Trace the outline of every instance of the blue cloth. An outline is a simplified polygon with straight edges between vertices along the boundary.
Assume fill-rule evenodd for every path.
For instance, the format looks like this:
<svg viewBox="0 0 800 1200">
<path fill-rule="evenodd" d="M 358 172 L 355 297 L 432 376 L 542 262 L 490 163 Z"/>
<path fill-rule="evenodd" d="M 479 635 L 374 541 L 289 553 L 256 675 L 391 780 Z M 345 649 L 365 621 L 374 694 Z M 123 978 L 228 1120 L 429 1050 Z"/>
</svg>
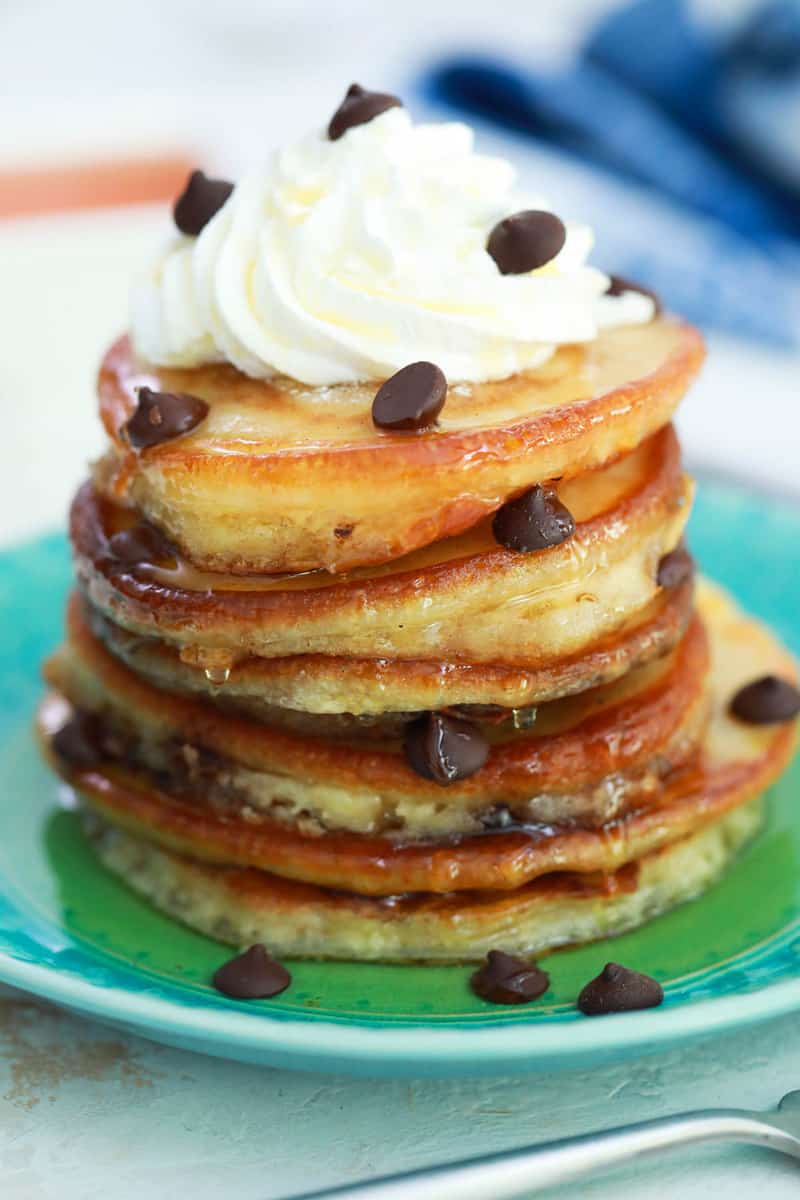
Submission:
<svg viewBox="0 0 800 1200">
<path fill-rule="evenodd" d="M 633 276 L 655 288 L 669 306 L 699 322 L 785 345 L 800 346 L 800 0 L 770 0 L 739 27 L 719 34 L 693 23 L 682 0 L 637 0 L 596 27 L 573 64 L 555 73 L 537 72 L 474 54 L 443 63 L 430 72 L 423 84 L 428 99 L 514 134 L 533 137 L 542 145 L 583 164 L 581 174 L 587 191 L 596 188 L 604 200 L 581 214 L 591 220 L 598 234 L 597 261 L 616 273 Z"/>
</svg>

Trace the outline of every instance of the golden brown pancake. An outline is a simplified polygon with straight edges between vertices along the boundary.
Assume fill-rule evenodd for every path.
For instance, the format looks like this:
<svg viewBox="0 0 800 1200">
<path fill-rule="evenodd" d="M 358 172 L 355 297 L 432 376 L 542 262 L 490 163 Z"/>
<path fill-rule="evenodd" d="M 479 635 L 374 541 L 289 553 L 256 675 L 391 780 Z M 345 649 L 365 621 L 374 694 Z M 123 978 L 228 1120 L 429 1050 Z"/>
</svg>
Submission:
<svg viewBox="0 0 800 1200">
<path fill-rule="evenodd" d="M 305 834 L 274 821 L 247 820 L 211 811 L 159 791 L 148 773 L 113 765 L 75 771 L 61 763 L 56 766 L 106 820 L 178 852 L 225 865 L 252 866 L 291 878 L 368 895 L 475 890 L 513 890 L 554 871 L 608 872 L 692 834 L 758 795 L 786 766 L 794 746 L 794 723 L 768 727 L 744 726 L 729 716 L 728 700 L 743 683 L 769 672 L 794 679 L 793 661 L 765 628 L 745 617 L 717 590 L 703 589 L 699 605 L 712 639 L 712 670 L 708 686 L 713 718 L 696 761 L 669 774 L 648 807 L 639 808 L 598 829 L 559 827 L 485 834 L 435 842 L 397 844 L 384 837 L 339 833 Z M 42 732 L 46 740 L 63 719 L 63 713 L 43 711 Z M 130 676 L 129 693 L 147 686 Z M 635 720 L 629 728 L 634 742 L 638 736 Z M 123 669 L 109 657 L 109 671 Z M 420 798 L 425 785 L 414 780 Z M 208 737 L 213 736 L 213 720 L 209 718 Z M 511 752 L 504 749 L 498 761 L 504 761 Z M 606 743 L 603 754 L 617 750 Z M 471 778 L 479 782 L 485 768 Z M 95 643 L 97 655 L 106 653 Z"/>
<path fill-rule="evenodd" d="M 101 414 L 113 447 L 95 475 L 99 487 L 115 499 L 125 497 L 176 542 L 184 556 L 200 568 L 237 573 L 326 569 L 336 572 L 387 561 L 468 529 L 514 495 L 535 484 L 582 474 L 631 450 L 668 421 L 701 364 L 704 349 L 698 331 L 679 321 L 664 316 L 649 324 L 605 331 L 592 343 L 565 347 L 534 371 L 499 382 L 452 385 L 436 428 L 416 434 L 394 433 L 374 428 L 370 407 L 379 383 L 312 388 L 281 377 L 267 382 L 250 379 L 227 365 L 181 370 L 156 368 L 135 360 L 126 337 L 110 348 L 99 378 Z M 144 385 L 160 391 L 192 393 L 210 404 L 210 415 L 190 434 L 134 454 L 119 431 L 135 407 L 137 387 Z"/>
<path fill-rule="evenodd" d="M 130 633 L 87 604 L 87 619 L 95 635 L 119 658 L 155 686 L 171 692 L 209 698 L 220 708 L 277 724 L 282 713 L 359 714 L 359 722 L 369 717 L 461 706 L 497 706 L 512 715 L 520 709 L 523 721 L 530 707 L 602 685 L 669 653 L 685 632 L 692 606 L 693 587 L 689 582 L 673 589 L 661 589 L 644 610 L 619 630 L 593 644 L 585 653 L 556 659 L 531 671 L 500 665 L 411 660 L 350 658 L 322 655 L 307 655 L 273 659 L 250 657 L 241 660 L 228 671 L 203 668 L 181 659 L 178 649 L 158 638 Z M 76 593 L 71 604 L 82 603 Z"/>
<path fill-rule="evenodd" d="M 500 664 L 537 670 L 584 651 L 638 619 L 659 591 L 656 579 L 659 560 L 679 543 L 689 513 L 690 485 L 681 470 L 679 446 L 669 426 L 611 465 L 559 486 L 559 495 L 578 522 L 574 535 L 562 544 L 533 553 L 519 553 L 497 546 L 485 524 L 386 566 L 355 571 L 340 578 L 321 571 L 293 577 L 237 577 L 199 573 L 181 563 L 174 569 L 122 564 L 109 552 L 108 537 L 125 518 L 119 509 L 108 509 L 89 485 L 80 491 L 73 506 L 71 527 L 78 577 L 92 604 L 131 632 L 159 637 L 180 647 L 183 657 L 203 667 L 223 671 L 245 656 L 280 657 L 310 654 Z"/>
<path fill-rule="evenodd" d="M 531 957 L 564 945 L 589 942 L 621 934 L 702 893 L 724 872 L 740 849 L 756 832 L 763 818 L 760 799 L 735 809 L 690 836 L 652 853 L 611 875 L 550 874 L 512 893 L 460 893 L 456 895 L 372 899 L 293 882 L 252 869 L 218 867 L 188 859 L 121 830 L 93 821 L 90 835 L 101 861 L 140 895 L 171 916 L 213 938 L 239 946 L 265 943 L 276 956 L 391 961 L 461 962 L 480 959 L 492 948 Z"/>
<path fill-rule="evenodd" d="M 204 805 L 211 819 L 245 815 L 249 833 L 264 843 L 307 833 L 355 832 L 409 839 L 483 831 L 485 819 L 500 805 L 505 819 L 602 825 L 654 796 L 664 775 L 691 761 L 700 743 L 706 720 L 707 639 L 697 617 L 671 658 L 628 674 L 619 682 L 540 707 L 532 729 L 522 732 L 491 724 L 483 732 L 493 744 L 487 763 L 475 774 L 446 788 L 420 777 L 407 765 L 399 737 L 377 743 L 322 736 L 309 715 L 302 736 L 217 711 L 209 702 L 177 697 L 151 687 L 116 659 L 93 637 L 75 606 L 69 615 L 69 640 L 44 668 L 49 683 L 78 710 L 102 716 L 112 732 L 123 737 L 119 754 L 125 767 L 155 772 L 170 812 L 175 801 L 202 825 Z"/>
</svg>

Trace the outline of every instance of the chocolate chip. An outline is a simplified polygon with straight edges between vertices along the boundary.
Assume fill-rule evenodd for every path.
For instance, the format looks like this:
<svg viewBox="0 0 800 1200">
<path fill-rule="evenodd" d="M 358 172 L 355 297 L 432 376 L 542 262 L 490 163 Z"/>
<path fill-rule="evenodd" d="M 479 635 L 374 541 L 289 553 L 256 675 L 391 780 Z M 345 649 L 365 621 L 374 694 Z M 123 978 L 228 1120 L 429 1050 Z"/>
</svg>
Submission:
<svg viewBox="0 0 800 1200">
<path fill-rule="evenodd" d="M 642 285 L 617 275 L 609 275 L 609 285 L 606 290 L 606 295 L 619 296 L 629 292 L 635 292 L 643 295 L 651 299 L 654 305 L 654 316 L 659 314 L 662 310 L 662 305 L 659 297 L 656 292 Z"/>
<path fill-rule="evenodd" d="M 744 722 L 757 725 L 778 723 L 790 720 L 800 714 L 800 691 L 789 681 L 773 675 L 766 675 L 741 688 L 734 696 L 730 703 L 730 711 L 735 717 Z"/>
<path fill-rule="evenodd" d="M 191 173 L 184 190 L 175 202 L 173 215 L 176 226 L 183 233 L 190 236 L 197 236 L 225 203 L 235 188 L 229 181 L 208 178 L 201 170 L 196 170 Z"/>
<path fill-rule="evenodd" d="M 404 745 L 405 755 L 409 765 L 418 775 L 444 786 L 473 775 L 485 764 L 489 751 L 488 743 L 477 728 L 469 722 L 435 713 L 430 713 L 410 725 L 406 732 Z"/>
<path fill-rule="evenodd" d="M 198 397 L 185 393 L 156 392 L 143 385 L 137 392 L 138 407 L 121 429 L 132 448 L 143 449 L 185 435 L 202 422 L 209 413 L 209 405 Z"/>
<path fill-rule="evenodd" d="M 333 532 L 335 537 L 338 539 L 343 540 L 351 536 L 354 530 L 354 525 L 350 524 L 335 527 Z"/>
<path fill-rule="evenodd" d="M 139 565 L 146 564 L 163 567 L 173 567 L 177 565 L 177 550 L 159 530 L 147 523 L 142 523 L 116 533 L 109 539 L 109 549 L 114 559 L 127 565 Z"/>
<path fill-rule="evenodd" d="M 94 715 L 76 710 L 61 728 L 52 736 L 51 745 L 58 757 L 68 764 L 79 769 L 88 769 L 98 764 L 103 758 L 101 728 L 98 720 Z"/>
<path fill-rule="evenodd" d="M 255 999 L 271 997 L 283 992 L 291 984 L 291 975 L 282 964 L 271 958 L 264 945 L 256 944 L 226 963 L 216 971 L 213 977 L 213 985 L 220 991 L 233 998 L 242 999 Z"/>
<path fill-rule="evenodd" d="M 513 551 L 528 552 L 549 548 L 560 544 L 572 536 L 575 530 L 575 521 L 568 509 L 559 501 L 555 493 L 537 485 L 516 499 L 507 503 L 495 514 L 492 524 L 492 531 L 498 543 Z"/>
<path fill-rule="evenodd" d="M 543 266 L 552 260 L 564 246 L 566 238 L 566 229 L 561 220 L 553 213 L 537 210 L 525 210 L 502 219 L 493 229 L 487 242 L 487 251 L 494 260 L 502 274 L 522 274 Z"/>
<path fill-rule="evenodd" d="M 447 392 L 447 381 L 442 371 L 434 363 L 419 361 L 400 369 L 381 386 L 375 396 L 372 407 L 372 420 L 377 427 L 393 430 L 417 430 L 431 425 L 436 419 L 443 407 Z"/>
<path fill-rule="evenodd" d="M 675 589 L 692 579 L 694 572 L 694 561 L 685 546 L 680 545 L 662 557 L 658 564 L 656 575 L 656 581 L 659 586 L 666 589 Z"/>
<path fill-rule="evenodd" d="M 343 100 L 331 119 L 328 128 L 328 136 L 330 140 L 337 140 L 352 127 L 367 123 L 377 116 L 394 107 L 402 107 L 402 102 L 395 95 L 370 91 L 354 83 L 349 88 Z"/>
<path fill-rule="evenodd" d="M 488 952 L 486 963 L 473 974 L 471 982 L 472 989 L 480 998 L 497 1004 L 517 1004 L 529 1002 L 541 996 L 549 987 L 549 976 L 534 964 L 498 950 Z"/>
<path fill-rule="evenodd" d="M 607 963 L 600 974 L 586 985 L 578 996 L 578 1007 L 583 1013 L 590 1016 L 643 1009 L 660 1005 L 664 998 L 663 988 L 655 979 L 615 963 Z"/>
</svg>

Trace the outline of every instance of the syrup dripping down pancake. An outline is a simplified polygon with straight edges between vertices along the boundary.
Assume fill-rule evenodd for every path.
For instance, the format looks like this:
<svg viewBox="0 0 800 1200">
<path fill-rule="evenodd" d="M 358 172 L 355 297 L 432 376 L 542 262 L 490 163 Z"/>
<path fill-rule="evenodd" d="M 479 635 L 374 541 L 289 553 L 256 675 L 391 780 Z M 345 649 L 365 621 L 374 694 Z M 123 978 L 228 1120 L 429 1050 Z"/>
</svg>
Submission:
<svg viewBox="0 0 800 1200">
<path fill-rule="evenodd" d="M 612 684 L 540 707 L 531 730 L 517 731 L 506 723 L 485 725 L 483 732 L 492 745 L 489 760 L 478 773 L 445 788 L 412 772 L 402 751 L 402 732 L 381 742 L 323 736 L 315 723 L 326 719 L 307 715 L 302 735 L 220 712 L 210 703 L 165 694 L 138 678 L 101 646 L 74 607 L 69 618 L 69 642 L 46 664 L 47 681 L 78 710 L 101 717 L 120 748 L 115 757 L 124 770 L 142 768 L 155 776 L 157 788 L 188 808 L 190 823 L 221 817 L 229 834 L 236 836 L 231 823 L 239 815 L 265 855 L 269 845 L 304 834 L 348 832 L 378 834 L 402 841 L 480 831 L 500 812 L 503 820 L 601 825 L 655 795 L 662 777 L 690 761 L 698 748 L 706 720 L 705 680 L 709 655 L 703 626 L 696 617 L 673 656 L 631 673 Z M 322 837 L 323 847 L 307 846 L 301 836 L 297 870 L 302 871 L 303 852 L 336 851 L 334 843 Z M 381 855 L 388 847 L 363 844 L 362 849 Z M 262 858 L 258 865 L 279 870 Z"/>
<path fill-rule="evenodd" d="M 493 663 L 485 664 L 309 655 L 269 659 L 248 656 L 230 669 L 207 669 L 181 659 L 179 649 L 155 636 L 145 637 L 127 631 L 86 604 L 87 619 L 95 635 L 134 671 L 162 690 L 211 699 L 220 709 L 278 723 L 282 715 L 306 714 L 359 715 L 359 720 L 387 714 L 435 710 L 456 706 L 497 706 L 505 710 L 524 709 L 605 684 L 670 652 L 686 630 L 692 605 L 693 585 L 689 581 L 677 588 L 659 591 L 650 604 L 618 630 L 590 646 L 584 653 L 542 662 L 533 670 Z"/>
<path fill-rule="evenodd" d="M 765 727 L 745 726 L 729 717 L 727 704 L 740 685 L 767 672 L 794 678 L 794 663 L 766 630 L 742 614 L 716 590 L 704 589 L 699 605 L 712 640 L 712 668 L 707 686 L 712 718 L 696 761 L 669 774 L 650 804 L 636 809 L 600 828 L 540 828 L 421 843 L 396 844 L 385 838 L 340 833 L 307 835 L 274 822 L 253 822 L 218 814 L 160 792 L 146 772 L 111 767 L 74 771 L 56 762 L 58 768 L 104 819 L 177 852 L 226 865 L 249 866 L 328 887 L 345 888 L 366 895 L 391 895 L 408 892 L 513 890 L 554 871 L 609 872 L 692 834 L 761 793 L 787 764 L 794 745 L 794 723 Z M 46 742 L 64 713 L 43 711 L 42 735 Z"/>
</svg>

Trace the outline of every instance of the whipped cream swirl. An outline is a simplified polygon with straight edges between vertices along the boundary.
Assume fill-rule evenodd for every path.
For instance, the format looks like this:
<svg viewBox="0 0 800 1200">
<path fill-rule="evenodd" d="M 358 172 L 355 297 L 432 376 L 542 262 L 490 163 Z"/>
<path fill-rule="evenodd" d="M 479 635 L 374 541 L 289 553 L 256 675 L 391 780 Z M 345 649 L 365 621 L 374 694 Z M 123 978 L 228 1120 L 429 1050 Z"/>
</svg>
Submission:
<svg viewBox="0 0 800 1200">
<path fill-rule="evenodd" d="M 503 275 L 485 248 L 488 235 L 499 220 L 522 209 L 550 209 L 540 197 L 515 192 L 515 173 L 509 162 L 475 153 L 472 130 L 460 123 L 414 125 L 403 108 L 394 108 L 332 142 L 319 131 L 276 153 L 264 167 L 246 175 L 197 238 L 173 236 L 132 291 L 132 336 L 137 353 L 156 365 L 185 367 L 226 361 L 253 378 L 282 374 L 312 386 L 385 378 L 407 364 L 424 358 L 437 363 L 451 382 L 496 380 L 542 363 L 559 344 L 591 341 L 603 326 L 649 321 L 654 313 L 652 300 L 636 292 L 606 297 L 608 277 L 586 263 L 594 238 L 588 226 L 568 225 L 565 246 L 549 264 L 523 275 Z"/>
</svg>

